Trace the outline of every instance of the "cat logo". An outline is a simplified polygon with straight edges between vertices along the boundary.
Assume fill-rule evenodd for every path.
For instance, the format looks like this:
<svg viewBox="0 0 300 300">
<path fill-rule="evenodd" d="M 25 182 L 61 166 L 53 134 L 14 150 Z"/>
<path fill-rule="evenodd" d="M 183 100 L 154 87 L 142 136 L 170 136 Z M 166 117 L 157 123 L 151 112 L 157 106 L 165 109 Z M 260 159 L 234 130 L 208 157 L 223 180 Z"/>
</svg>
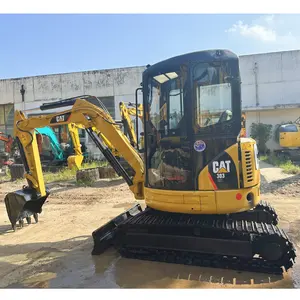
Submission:
<svg viewBox="0 0 300 300">
<path fill-rule="evenodd" d="M 69 111 L 68 113 L 57 115 L 52 117 L 50 122 L 51 124 L 55 124 L 59 123 L 68 122 L 69 118 L 70 120 L 71 114 Z"/>
<path fill-rule="evenodd" d="M 212 165 L 213 167 L 213 173 L 218 174 L 223 174 L 230 173 L 230 165 L 231 161 L 229 160 L 225 160 L 227 161 L 223 161 L 217 162 L 219 161 L 213 161 Z"/>
<path fill-rule="evenodd" d="M 65 120 L 65 115 L 60 115 L 56 116 L 56 122 L 64 122 Z"/>
</svg>

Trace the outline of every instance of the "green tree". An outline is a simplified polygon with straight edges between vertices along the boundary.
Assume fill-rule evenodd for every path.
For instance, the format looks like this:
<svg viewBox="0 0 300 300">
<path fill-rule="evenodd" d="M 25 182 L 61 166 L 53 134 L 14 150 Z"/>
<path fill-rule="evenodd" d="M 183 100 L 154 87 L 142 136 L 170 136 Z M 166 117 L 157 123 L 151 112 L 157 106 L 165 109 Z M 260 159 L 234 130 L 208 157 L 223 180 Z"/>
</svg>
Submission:
<svg viewBox="0 0 300 300">
<path fill-rule="evenodd" d="M 255 139 L 257 143 L 258 151 L 263 154 L 266 154 L 267 149 L 268 150 L 266 145 L 267 141 L 271 138 L 272 134 L 272 128 L 273 126 L 269 124 L 257 123 L 252 123 L 250 129 L 250 136 L 254 139 Z"/>
</svg>

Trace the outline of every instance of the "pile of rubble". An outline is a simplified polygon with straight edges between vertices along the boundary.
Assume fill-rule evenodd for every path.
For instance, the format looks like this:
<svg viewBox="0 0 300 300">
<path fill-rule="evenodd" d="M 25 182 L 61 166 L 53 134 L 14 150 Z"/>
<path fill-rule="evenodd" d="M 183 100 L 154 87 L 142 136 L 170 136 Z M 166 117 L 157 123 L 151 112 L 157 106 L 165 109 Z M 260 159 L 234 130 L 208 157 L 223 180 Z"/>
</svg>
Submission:
<svg viewBox="0 0 300 300">
<path fill-rule="evenodd" d="M 271 193 L 275 195 L 279 195 L 295 197 L 300 197 L 300 174 L 287 178 L 278 180 L 270 182 L 267 182 L 263 175 L 262 177 L 261 175 L 261 193 L 265 194 L 267 193 Z"/>
</svg>

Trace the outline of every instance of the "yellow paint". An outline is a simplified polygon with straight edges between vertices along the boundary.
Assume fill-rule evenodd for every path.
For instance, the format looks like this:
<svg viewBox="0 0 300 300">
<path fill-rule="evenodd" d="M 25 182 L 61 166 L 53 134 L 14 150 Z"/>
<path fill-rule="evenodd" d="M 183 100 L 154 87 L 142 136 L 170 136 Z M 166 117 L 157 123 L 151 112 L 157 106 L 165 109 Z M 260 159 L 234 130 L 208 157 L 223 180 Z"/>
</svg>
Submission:
<svg viewBox="0 0 300 300">
<path fill-rule="evenodd" d="M 259 189 L 259 185 L 256 186 L 248 189 L 230 190 L 229 191 L 219 190 L 216 192 L 216 212 L 219 213 L 232 213 L 239 212 L 251 209 L 252 207 L 257 205 L 260 200 Z M 250 204 L 247 200 L 247 195 L 248 193 L 252 193 L 254 197 L 254 205 L 250 205 Z M 239 192 L 242 196 L 241 200 L 236 200 L 236 196 Z"/>
<path fill-rule="evenodd" d="M 137 145 L 137 139 L 133 125 L 132 121 L 129 114 L 128 110 L 126 106 L 123 102 L 120 102 L 119 105 L 120 113 L 122 121 L 125 123 L 128 130 L 129 138 L 130 138 L 130 142 L 135 146 Z"/>
<path fill-rule="evenodd" d="M 29 127 L 29 128 L 24 127 L 23 131 L 18 130 L 22 125 L 28 123 L 24 114 L 19 111 L 15 111 L 14 122 L 15 126 L 14 127 L 14 136 L 19 138 L 20 141 L 23 146 L 25 154 L 26 159 L 28 163 L 30 173 L 24 176 L 27 180 L 29 186 L 35 188 L 38 193 L 42 196 L 46 195 L 45 185 L 42 171 L 42 167 L 37 143 L 36 136 L 34 128 Z M 39 127 L 44 127 L 43 125 Z"/>
<path fill-rule="evenodd" d="M 242 161 L 241 163 L 243 179 L 243 184 L 245 188 L 256 186 L 260 183 L 260 170 L 256 170 L 255 165 L 254 149 L 254 145 L 256 144 L 255 140 L 254 140 L 250 138 L 242 138 L 240 139 L 241 147 L 241 151 Z"/>
<path fill-rule="evenodd" d="M 177 213 L 202 214 L 218 214 L 231 213 L 243 211 L 253 208 L 247 200 L 247 194 L 252 192 L 254 197 L 254 202 L 255 206 L 260 200 L 259 193 L 259 186 L 256 187 L 248 189 L 225 190 L 209 191 L 171 191 L 145 188 L 146 203 L 148 206 L 158 210 Z M 237 200 L 236 196 L 239 192 L 242 196 L 242 200 Z"/>
<path fill-rule="evenodd" d="M 217 172 L 218 174 L 223 173 L 228 173 L 228 172 L 225 168 L 222 168 Z"/>
<path fill-rule="evenodd" d="M 75 167 L 76 169 L 80 169 L 82 164 L 83 158 L 83 156 L 81 148 L 80 139 L 78 129 L 80 127 L 73 123 L 69 123 L 71 124 L 68 124 L 69 133 L 70 133 L 74 148 L 75 154 L 76 155 L 69 156 L 67 160 L 68 164 L 68 167 L 71 169 Z"/>
<path fill-rule="evenodd" d="M 281 148 L 282 147 L 290 148 L 295 147 L 299 147 L 300 145 L 300 131 L 296 132 L 280 132 L 280 140 L 279 140 Z M 298 127 L 298 130 L 300 130 L 300 126 L 296 126 Z"/>
<path fill-rule="evenodd" d="M 198 186 L 200 190 L 205 191 L 213 191 L 214 189 L 213 185 L 209 179 L 208 165 L 200 172 L 200 175 L 198 177 Z"/>
</svg>

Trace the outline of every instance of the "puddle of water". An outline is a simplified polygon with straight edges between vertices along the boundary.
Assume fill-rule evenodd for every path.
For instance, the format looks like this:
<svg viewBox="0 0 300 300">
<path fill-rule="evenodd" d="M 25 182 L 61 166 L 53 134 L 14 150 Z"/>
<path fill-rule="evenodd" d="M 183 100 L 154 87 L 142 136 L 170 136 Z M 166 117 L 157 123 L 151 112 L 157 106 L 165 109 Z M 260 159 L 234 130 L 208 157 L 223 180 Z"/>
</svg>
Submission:
<svg viewBox="0 0 300 300">
<path fill-rule="evenodd" d="M 223 288 L 291 288 L 300 286 L 300 266 L 296 265 L 289 273 L 282 276 L 273 276 L 268 274 L 245 272 L 239 272 L 231 270 L 199 267 L 129 259 L 122 258 L 115 250 L 110 250 L 99 256 L 92 256 L 89 249 L 77 249 L 71 255 L 63 257 L 58 257 L 59 263 L 52 267 L 50 265 L 48 271 L 36 269 L 35 274 L 25 279 L 20 283 L 9 286 L 12 288 L 24 287 L 45 288 Z"/>
<path fill-rule="evenodd" d="M 285 287 L 292 287 L 292 281 L 288 278 L 284 278 L 281 276 L 272 276 L 265 274 L 246 272 L 239 272 L 232 270 L 199 267 L 193 266 L 180 265 L 146 261 L 132 260 L 121 258 L 117 263 L 115 268 L 116 274 L 117 284 L 122 287 L 133 288 L 140 288 L 144 287 L 151 288 L 157 288 L 170 287 L 174 288 L 178 287 L 182 288 L 201 287 L 221 287 L 226 285 L 238 287 L 253 285 L 252 287 L 263 284 L 279 284 Z"/>
<path fill-rule="evenodd" d="M 56 274 L 51 272 L 44 272 L 42 273 L 36 274 L 24 280 L 23 283 L 24 287 L 37 288 L 49 288 L 49 281 L 56 277 Z"/>
</svg>

